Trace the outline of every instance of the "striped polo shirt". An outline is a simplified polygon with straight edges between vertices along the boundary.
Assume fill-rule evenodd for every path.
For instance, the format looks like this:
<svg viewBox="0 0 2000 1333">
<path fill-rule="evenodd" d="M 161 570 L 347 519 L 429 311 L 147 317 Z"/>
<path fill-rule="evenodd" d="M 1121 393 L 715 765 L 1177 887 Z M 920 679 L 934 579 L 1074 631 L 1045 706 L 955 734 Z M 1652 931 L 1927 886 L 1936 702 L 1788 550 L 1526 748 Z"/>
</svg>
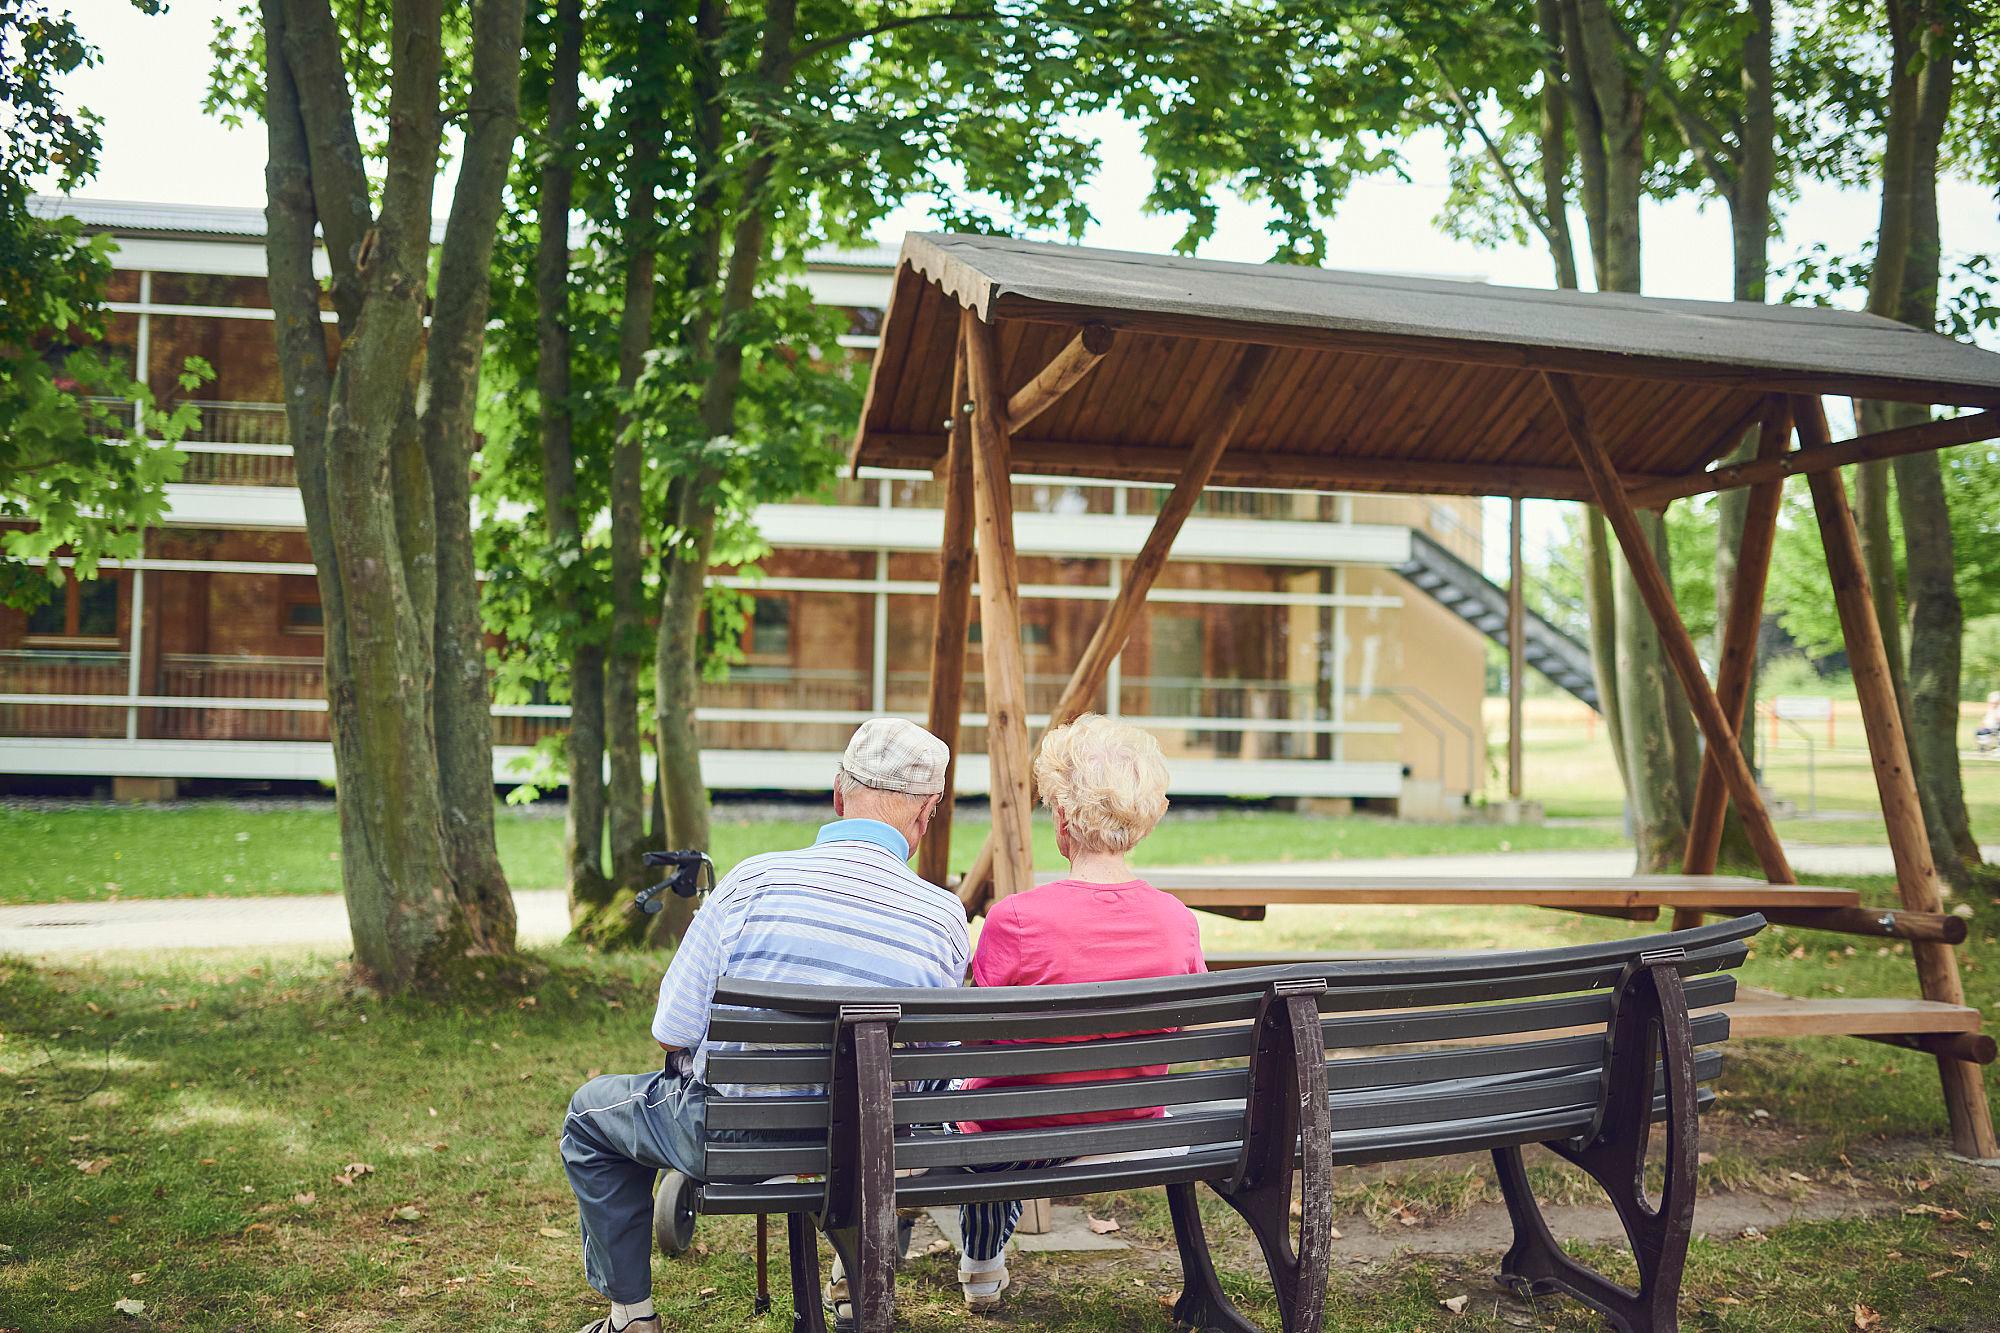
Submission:
<svg viewBox="0 0 2000 1333">
<path fill-rule="evenodd" d="M 910 848 L 900 833 L 880 821 L 844 818 L 823 826 L 812 848 L 756 856 L 739 863 L 710 894 L 688 928 L 663 978 L 652 1033 L 659 1042 L 693 1052 L 693 1074 L 703 1082 L 709 1052 L 744 1049 L 744 1043 L 707 1041 L 708 1016 L 717 980 L 866 987 L 955 987 L 961 983 L 970 955 L 967 920 L 957 895 L 920 879 L 906 864 Z M 736 1086 L 716 1089 L 724 1095 L 773 1095 L 818 1091 L 818 1087 Z"/>
</svg>

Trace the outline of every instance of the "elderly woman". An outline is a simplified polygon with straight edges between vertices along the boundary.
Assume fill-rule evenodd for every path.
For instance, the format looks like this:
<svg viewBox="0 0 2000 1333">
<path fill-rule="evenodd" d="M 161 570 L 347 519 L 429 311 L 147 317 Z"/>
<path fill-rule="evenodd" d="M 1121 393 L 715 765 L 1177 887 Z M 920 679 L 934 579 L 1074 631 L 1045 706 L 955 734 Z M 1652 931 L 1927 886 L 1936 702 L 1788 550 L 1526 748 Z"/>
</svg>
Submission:
<svg viewBox="0 0 2000 1333">
<path fill-rule="evenodd" d="M 997 901 L 986 915 L 969 971 L 981 987 L 1066 984 L 1192 974 L 1206 971 L 1197 924 L 1189 908 L 1132 873 L 1127 853 L 1155 827 L 1167 809 L 1168 774 L 1157 743 L 1148 733 L 1101 716 L 1089 715 L 1046 733 L 1033 770 L 1042 799 L 1053 815 L 1058 849 L 1071 865 L 1069 877 Z M 962 1207 L 963 1255 L 958 1276 L 968 1310 L 992 1311 L 1009 1282 L 1003 1252 L 1021 1214 L 1021 1203 L 1012 1201 Z M 1158 1117 L 1163 1109 L 1152 1107 L 1079 1115 L 962 1124 L 964 1132 Z M 969 1079 L 966 1087 L 1108 1079 L 1165 1074 L 1162 1066 L 999 1079 Z"/>
</svg>

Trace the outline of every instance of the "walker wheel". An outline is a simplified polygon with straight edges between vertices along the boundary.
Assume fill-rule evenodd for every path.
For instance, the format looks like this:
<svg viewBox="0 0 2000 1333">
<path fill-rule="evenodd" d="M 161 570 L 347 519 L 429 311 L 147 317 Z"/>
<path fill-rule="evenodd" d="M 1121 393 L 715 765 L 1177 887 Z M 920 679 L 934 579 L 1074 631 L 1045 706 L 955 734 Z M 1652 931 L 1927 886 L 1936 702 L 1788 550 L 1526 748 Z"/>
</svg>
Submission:
<svg viewBox="0 0 2000 1333">
<path fill-rule="evenodd" d="M 678 1170 L 669 1168 L 661 1173 L 655 1194 L 654 1229 L 657 1246 L 663 1256 L 676 1257 L 686 1252 L 692 1244 L 697 1217 L 696 1210 L 697 1184 Z"/>
</svg>

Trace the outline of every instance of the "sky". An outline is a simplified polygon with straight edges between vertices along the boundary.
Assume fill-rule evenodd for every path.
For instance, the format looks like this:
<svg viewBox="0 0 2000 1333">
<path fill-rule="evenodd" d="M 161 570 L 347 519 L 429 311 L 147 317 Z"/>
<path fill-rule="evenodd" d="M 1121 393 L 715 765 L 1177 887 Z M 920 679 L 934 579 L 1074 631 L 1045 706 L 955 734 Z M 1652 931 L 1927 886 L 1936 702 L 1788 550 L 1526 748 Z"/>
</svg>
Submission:
<svg viewBox="0 0 2000 1333">
<path fill-rule="evenodd" d="M 99 66 L 73 76 L 66 91 L 73 102 L 104 117 L 104 143 L 100 173 L 78 193 L 91 198 L 262 207 L 265 145 L 261 124 L 231 130 L 200 107 L 212 61 L 209 45 L 214 19 L 239 7 L 240 0 L 174 0 L 163 16 L 145 16 L 125 0 L 80 0 L 75 10 L 78 27 L 102 54 Z M 1432 222 L 1447 192 L 1444 145 L 1436 137 L 1409 145 L 1410 179 L 1374 178 L 1359 181 L 1327 227 L 1329 267 L 1418 273 L 1536 287 L 1553 285 L 1551 262 L 1537 244 L 1486 249 L 1445 236 Z M 1688 198 L 1646 205 L 1642 219 L 1644 291 L 1652 295 L 1725 300 L 1730 297 L 1730 240 L 1726 210 L 1719 203 Z M 1168 251 L 1183 231 L 1180 219 L 1143 213 L 1150 171 L 1134 128 L 1107 114 L 1082 121 L 1101 141 L 1102 170 L 1084 191 L 1093 219 L 1084 243 L 1155 252 Z M 1819 242 L 1837 254 L 1852 254 L 1873 235 L 1879 204 L 1874 194 L 1809 183 L 1782 216 L 1784 236 L 1772 253 L 1779 264 Z M 1991 194 L 1967 181 L 1945 181 L 1939 195 L 1945 252 L 2000 254 L 2000 213 Z M 1222 204 L 1216 235 L 1200 249 L 1206 258 L 1265 261 L 1276 247 L 1266 231 L 1267 211 L 1256 204 L 1230 198 Z M 1552 502 L 1530 502 L 1524 536 L 1531 556 L 1554 536 L 1559 510 Z M 1504 567 L 1506 503 L 1488 501 L 1487 564 Z M 877 232 L 886 245 L 928 224 L 919 209 L 894 214 Z"/>
</svg>

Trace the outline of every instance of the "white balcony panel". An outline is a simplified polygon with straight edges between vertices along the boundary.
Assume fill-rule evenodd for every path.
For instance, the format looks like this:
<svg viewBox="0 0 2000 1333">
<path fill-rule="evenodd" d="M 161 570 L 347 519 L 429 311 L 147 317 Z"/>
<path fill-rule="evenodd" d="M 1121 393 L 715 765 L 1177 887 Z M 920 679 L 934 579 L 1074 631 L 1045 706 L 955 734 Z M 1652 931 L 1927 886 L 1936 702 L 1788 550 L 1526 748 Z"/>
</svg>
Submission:
<svg viewBox="0 0 2000 1333">
<path fill-rule="evenodd" d="M 41 738 L 0 738 L 0 773 L 52 776 L 333 781 L 334 767 L 330 744 L 309 742 L 202 741 Z M 1181 757 L 1173 760 L 1174 791 L 1189 795 L 1262 796 L 1398 797 L 1403 788 L 1400 764 L 1332 761 L 1206 760 Z M 703 779 L 712 789 L 816 792 L 825 787 L 840 758 L 833 752 L 707 750 L 702 755 Z M 956 771 L 960 795 L 979 795 L 988 791 L 989 765 L 985 754 L 961 754 Z M 522 781 L 524 770 L 514 765 L 530 753 L 521 747 L 497 747 L 494 756 L 495 782 L 511 784 Z"/>
<path fill-rule="evenodd" d="M 1206 760 L 1177 756 L 1171 762 L 1174 792 L 1186 795 L 1396 797 L 1403 791 L 1401 764 L 1333 761 L 1241 760 Z M 747 751 L 703 751 L 703 779 L 710 788 L 732 790 L 817 790 L 824 783 L 819 779 L 838 765 L 840 756 L 834 752 Z M 961 753 L 954 773 L 959 795 L 984 795 L 989 789 L 988 759 L 984 753 Z"/>
<path fill-rule="evenodd" d="M 1219 518 L 1190 518 L 1172 548 L 1174 559 L 1261 564 L 1344 564 L 1396 566 L 1409 560 L 1409 530 L 1400 526 Z M 942 540 L 941 510 L 784 504 L 760 506 L 755 521 L 764 538 L 777 548 L 937 550 Z M 1015 514 L 1016 547 L 1021 554 L 1091 557 L 1131 557 L 1139 552 L 1154 522 L 1151 516 Z"/>
<path fill-rule="evenodd" d="M 296 488 L 197 484 L 174 484 L 167 487 L 168 512 L 165 523 L 172 526 L 256 529 L 303 530 L 305 523 L 302 498 Z"/>
</svg>

